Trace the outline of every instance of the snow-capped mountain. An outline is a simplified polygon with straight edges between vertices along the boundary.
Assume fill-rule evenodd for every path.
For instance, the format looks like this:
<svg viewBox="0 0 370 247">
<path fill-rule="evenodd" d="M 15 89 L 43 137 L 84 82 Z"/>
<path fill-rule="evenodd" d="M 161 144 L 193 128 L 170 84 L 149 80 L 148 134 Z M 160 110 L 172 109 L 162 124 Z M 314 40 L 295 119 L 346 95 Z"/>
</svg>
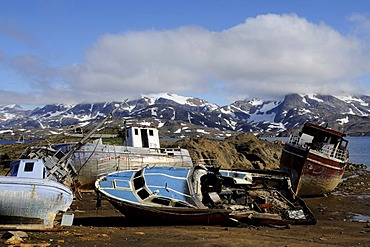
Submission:
<svg viewBox="0 0 370 247">
<path fill-rule="evenodd" d="M 277 134 L 292 130 L 300 129 L 304 122 L 308 121 L 322 124 L 326 123 L 330 127 L 354 135 L 370 135 L 369 106 L 370 96 L 350 96 L 342 97 L 329 95 L 309 94 L 290 94 L 278 101 L 257 99 L 238 101 L 226 106 L 219 106 L 195 97 L 186 97 L 174 94 L 161 94 L 159 95 L 143 95 L 142 98 L 126 102 L 115 115 L 115 125 L 123 125 L 123 119 L 130 123 L 155 125 L 162 129 L 162 134 L 173 137 L 180 137 L 195 135 L 210 135 L 222 137 L 235 131 L 244 132 L 250 132 L 258 134 Z M 105 102 L 103 103 L 81 104 L 68 105 L 64 104 L 47 105 L 33 110 L 24 110 L 18 105 L 0 106 L 0 131 L 20 129 L 47 130 L 55 132 L 69 126 L 84 126 L 109 113 L 119 102 Z"/>
</svg>

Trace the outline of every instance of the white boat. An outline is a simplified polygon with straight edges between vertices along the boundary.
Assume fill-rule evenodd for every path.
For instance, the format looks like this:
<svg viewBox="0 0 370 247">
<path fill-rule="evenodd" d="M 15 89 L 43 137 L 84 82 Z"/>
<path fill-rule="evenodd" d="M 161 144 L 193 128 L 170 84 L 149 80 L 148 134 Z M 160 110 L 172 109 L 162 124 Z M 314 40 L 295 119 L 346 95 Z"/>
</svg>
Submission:
<svg viewBox="0 0 370 247">
<path fill-rule="evenodd" d="M 36 146 L 27 148 L 23 153 L 19 160 L 13 161 L 10 166 L 10 176 L 0 176 L 0 228 L 24 229 L 39 230 L 53 228 L 56 215 L 60 212 L 65 212 L 69 207 L 73 200 L 73 193 L 67 185 L 71 185 L 75 180 L 77 174 L 71 159 L 76 151 L 85 144 L 87 139 L 108 120 L 112 117 L 113 113 L 119 108 L 117 107 L 79 142 L 75 144 L 66 152 L 48 147 L 43 146 L 39 147 Z"/>
<path fill-rule="evenodd" d="M 115 171 L 121 171 L 135 169 L 139 169 L 148 166 L 192 167 L 193 163 L 188 150 L 179 148 L 161 148 L 158 129 L 152 126 L 132 126 L 123 130 L 123 145 L 118 145 L 104 144 L 99 138 L 92 143 L 86 143 L 77 150 L 72 158 L 74 166 L 78 173 L 78 180 L 84 185 L 93 185 L 96 179 L 102 176 Z M 75 145 L 74 143 L 66 144 L 62 144 L 52 145 L 52 148 L 66 152 Z"/>
<path fill-rule="evenodd" d="M 49 176 L 48 170 L 43 160 L 39 159 L 23 159 L 11 162 L 10 176 L 0 176 L 0 228 L 33 229 L 37 230 L 51 228 L 54 226 L 54 222 L 56 215 L 60 212 L 65 212 L 69 207 L 73 200 L 73 194 L 69 187 L 59 182 L 55 181 L 53 176 Z"/>
</svg>

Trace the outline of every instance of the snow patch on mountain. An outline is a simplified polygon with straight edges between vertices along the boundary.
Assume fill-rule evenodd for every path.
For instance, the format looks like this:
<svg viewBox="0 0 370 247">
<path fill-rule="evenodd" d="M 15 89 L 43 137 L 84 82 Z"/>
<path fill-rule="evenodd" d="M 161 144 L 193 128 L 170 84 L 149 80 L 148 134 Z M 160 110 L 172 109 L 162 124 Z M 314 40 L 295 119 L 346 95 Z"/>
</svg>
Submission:
<svg viewBox="0 0 370 247">
<path fill-rule="evenodd" d="M 10 120 L 16 117 L 16 114 L 7 113 L 3 113 L 5 114 L 2 114 L 2 117 L 0 114 L 0 119 L 4 121 Z"/>
<path fill-rule="evenodd" d="M 355 115 L 355 114 L 352 108 L 350 108 L 349 107 L 348 112 L 344 112 L 341 114 L 344 114 Z"/>
<path fill-rule="evenodd" d="M 361 98 L 353 96 L 334 96 L 336 95 L 332 96 L 338 99 L 347 103 L 351 103 L 356 102 L 363 106 L 364 106 L 368 107 L 369 105 L 370 104 L 366 102 L 361 99 Z"/>
<path fill-rule="evenodd" d="M 151 111 L 151 115 L 153 116 L 157 116 L 157 114 L 158 108 L 152 108 L 150 109 Z"/>
<path fill-rule="evenodd" d="M 224 118 L 226 119 L 224 119 L 228 127 L 232 128 L 234 131 L 236 128 L 237 122 L 230 119 L 231 120 Z"/>
<path fill-rule="evenodd" d="M 269 131 L 273 131 L 275 129 L 280 129 L 280 131 L 282 131 L 286 130 L 286 129 L 283 123 L 270 123 L 267 128 L 266 130 Z"/>
<path fill-rule="evenodd" d="M 230 115 L 231 114 L 235 114 L 233 113 L 232 109 L 230 109 L 231 107 L 239 111 L 244 112 L 244 111 L 237 107 L 233 105 L 229 107 L 224 107 L 220 108 L 220 112 L 224 114 Z M 221 115 L 218 116 L 221 117 Z M 232 115 L 234 116 L 236 115 Z"/>
<path fill-rule="evenodd" d="M 81 115 L 78 119 L 82 121 L 86 121 L 94 119 L 95 117 L 90 116 L 92 115 Z M 74 115 L 73 114 L 69 114 L 70 119 L 71 118 L 74 118 Z"/>
<path fill-rule="evenodd" d="M 311 111 L 307 109 L 303 108 L 301 109 L 299 109 L 298 112 L 299 115 L 303 115 L 307 113 L 311 113 Z"/>
<path fill-rule="evenodd" d="M 276 107 L 276 102 L 269 102 L 265 103 L 264 101 L 260 100 L 254 100 L 253 102 L 254 106 L 261 106 L 257 111 L 252 114 L 250 114 L 250 118 L 249 118 L 248 122 L 252 123 L 259 122 L 267 121 L 272 122 L 274 121 L 276 114 L 274 113 L 266 113 Z"/>
<path fill-rule="evenodd" d="M 196 131 L 197 133 L 210 134 L 210 132 L 208 132 L 203 129 L 197 129 Z"/>
<path fill-rule="evenodd" d="M 0 110 L 11 109 L 23 110 L 22 109 L 22 107 L 18 106 L 20 105 L 15 104 L 12 104 L 8 105 L 0 105 Z"/>
<path fill-rule="evenodd" d="M 307 102 L 306 97 L 312 100 L 314 100 L 320 102 L 324 102 L 323 100 L 317 97 L 317 94 L 299 94 L 302 98 L 303 103 L 308 104 L 306 105 L 311 105 Z"/>
<path fill-rule="evenodd" d="M 190 102 L 189 102 L 192 97 L 180 96 L 182 95 L 175 94 L 163 93 L 159 93 L 157 94 L 142 95 L 142 98 L 148 99 L 150 101 L 146 101 L 150 104 L 153 104 L 160 98 L 171 100 L 179 104 L 186 105 L 184 104 L 196 106 Z"/>
<path fill-rule="evenodd" d="M 160 128 L 164 126 L 166 122 L 167 121 L 159 121 L 158 124 L 158 128 Z"/>
<path fill-rule="evenodd" d="M 71 109 L 77 106 L 77 104 L 71 104 L 59 103 L 61 104 L 56 104 L 57 107 L 68 109 Z"/>
<path fill-rule="evenodd" d="M 12 130 L 8 129 L 3 129 L 5 130 L 0 130 L 0 134 L 2 134 L 9 133 L 14 134 Z"/>
<path fill-rule="evenodd" d="M 143 126 L 148 126 L 148 127 L 152 125 L 152 123 L 144 120 L 145 121 L 138 122 L 138 125 Z"/>
<path fill-rule="evenodd" d="M 219 108 L 218 104 L 213 104 L 201 99 L 196 98 L 192 97 L 183 96 L 176 94 L 164 93 L 161 93 L 157 94 L 141 95 L 143 96 L 141 97 L 147 101 L 149 105 L 151 105 L 155 104 L 158 99 L 162 98 L 164 99 L 173 101 L 181 105 L 185 105 L 197 107 L 206 107 L 209 109 L 208 110 L 212 111 Z"/>
<path fill-rule="evenodd" d="M 265 102 L 261 99 L 255 98 L 247 102 L 254 106 L 261 105 Z"/>
<path fill-rule="evenodd" d="M 341 125 L 345 124 L 349 122 L 349 119 L 347 115 L 346 117 L 345 117 L 341 119 L 337 119 L 336 121 Z"/>
</svg>

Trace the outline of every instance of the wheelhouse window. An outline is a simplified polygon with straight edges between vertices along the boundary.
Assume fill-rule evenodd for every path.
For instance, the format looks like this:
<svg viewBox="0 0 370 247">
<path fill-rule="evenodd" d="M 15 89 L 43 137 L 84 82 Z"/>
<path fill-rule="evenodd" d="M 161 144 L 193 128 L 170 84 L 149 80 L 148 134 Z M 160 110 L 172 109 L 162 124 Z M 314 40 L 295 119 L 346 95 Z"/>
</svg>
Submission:
<svg viewBox="0 0 370 247">
<path fill-rule="evenodd" d="M 135 190 L 137 190 L 143 187 L 144 187 L 145 183 L 145 181 L 143 177 L 137 177 L 139 178 L 135 178 L 133 181 Z"/>
<path fill-rule="evenodd" d="M 158 204 L 168 206 L 170 205 L 170 200 L 164 198 L 156 197 L 152 199 L 152 202 Z"/>
<path fill-rule="evenodd" d="M 59 159 L 60 159 L 66 155 L 61 151 L 60 150 L 56 153 L 55 154 L 54 156 Z"/>
<path fill-rule="evenodd" d="M 137 135 L 138 135 L 138 129 L 134 129 L 134 134 Z"/>
<path fill-rule="evenodd" d="M 134 178 L 136 178 L 140 176 L 141 176 L 142 172 L 142 170 L 140 170 L 136 172 L 134 176 Z"/>
<path fill-rule="evenodd" d="M 152 136 L 154 135 L 154 133 L 152 129 L 149 130 L 149 135 Z"/>
<path fill-rule="evenodd" d="M 34 162 L 27 162 L 25 163 L 24 172 L 32 172 L 34 167 Z"/>
<path fill-rule="evenodd" d="M 134 186 L 135 190 L 139 190 L 140 188 L 144 187 L 145 183 L 145 181 L 143 177 L 142 176 L 142 170 L 139 170 L 139 171 L 135 173 L 133 181 Z"/>
<path fill-rule="evenodd" d="M 144 188 L 138 191 L 137 192 L 138 196 L 143 200 L 148 197 L 149 197 L 149 194 Z"/>
<path fill-rule="evenodd" d="M 142 175 L 143 170 L 140 170 L 134 174 L 133 185 L 136 192 L 139 197 L 143 200 L 148 197 L 149 197 L 150 193 L 146 190 L 145 185 L 145 180 L 143 176 Z"/>
<path fill-rule="evenodd" d="M 11 162 L 10 166 L 11 170 L 11 176 L 17 176 L 18 171 L 19 167 L 19 165 L 20 161 L 18 160 Z"/>
<path fill-rule="evenodd" d="M 192 208 L 190 206 L 182 202 L 178 201 L 176 203 L 175 201 L 174 207 L 183 207 Z"/>
</svg>

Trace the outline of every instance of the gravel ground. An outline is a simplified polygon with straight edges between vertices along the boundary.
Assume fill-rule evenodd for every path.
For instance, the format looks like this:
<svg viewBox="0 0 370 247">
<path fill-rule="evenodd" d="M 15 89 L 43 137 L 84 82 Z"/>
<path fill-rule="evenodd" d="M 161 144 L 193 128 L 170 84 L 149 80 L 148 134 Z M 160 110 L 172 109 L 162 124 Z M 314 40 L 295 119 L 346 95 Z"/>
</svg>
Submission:
<svg viewBox="0 0 370 247">
<path fill-rule="evenodd" d="M 75 215 L 73 226 L 56 227 L 53 231 L 43 232 L 26 232 L 28 237 L 23 238 L 22 242 L 15 242 L 15 246 L 76 246 L 80 247 L 89 246 L 187 246 L 193 247 L 198 246 L 370 246 L 370 172 L 360 172 L 356 175 L 346 174 L 348 178 L 339 185 L 336 191 L 326 196 L 304 199 L 317 218 L 317 225 L 301 226 L 291 226 L 282 228 L 262 227 L 205 226 L 197 225 L 188 226 L 174 225 L 169 226 L 147 225 L 136 225 L 130 222 L 118 212 L 106 201 L 102 201 L 102 207 L 96 210 L 95 192 L 84 192 L 82 201 L 77 210 L 74 202 L 71 213 Z M 6 245 L 7 238 L 3 238 L 0 242 Z M 1 236 L 7 231 L 0 231 Z"/>
</svg>

